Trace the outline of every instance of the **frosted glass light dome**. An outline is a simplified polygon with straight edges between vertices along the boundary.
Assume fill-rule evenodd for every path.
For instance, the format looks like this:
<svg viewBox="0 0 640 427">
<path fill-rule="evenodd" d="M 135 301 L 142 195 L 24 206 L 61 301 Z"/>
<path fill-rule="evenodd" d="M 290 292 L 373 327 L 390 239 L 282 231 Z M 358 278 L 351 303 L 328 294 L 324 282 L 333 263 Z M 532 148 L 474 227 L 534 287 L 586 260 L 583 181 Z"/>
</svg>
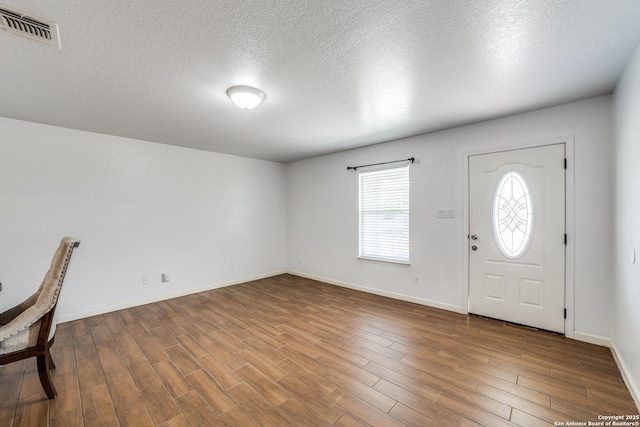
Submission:
<svg viewBox="0 0 640 427">
<path fill-rule="evenodd" d="M 227 90 L 227 94 L 236 105 L 240 108 L 248 110 L 256 108 L 260 103 L 264 101 L 266 97 L 265 93 L 260 90 L 259 89 L 247 86 L 233 86 Z"/>
</svg>

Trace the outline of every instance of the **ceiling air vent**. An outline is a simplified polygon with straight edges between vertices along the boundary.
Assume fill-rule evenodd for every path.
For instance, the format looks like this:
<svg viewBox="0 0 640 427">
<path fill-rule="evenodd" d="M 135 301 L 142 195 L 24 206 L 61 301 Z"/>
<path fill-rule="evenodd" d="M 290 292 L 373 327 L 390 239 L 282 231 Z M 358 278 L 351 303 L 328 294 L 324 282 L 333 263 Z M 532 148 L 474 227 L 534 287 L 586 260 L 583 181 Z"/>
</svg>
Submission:
<svg viewBox="0 0 640 427">
<path fill-rule="evenodd" d="M 58 27 L 56 23 L 51 22 L 38 18 L 33 17 L 19 11 L 13 10 L 0 4 L 0 26 L 10 33 L 18 35 L 56 47 L 59 49 L 61 48 L 58 34 Z"/>
</svg>

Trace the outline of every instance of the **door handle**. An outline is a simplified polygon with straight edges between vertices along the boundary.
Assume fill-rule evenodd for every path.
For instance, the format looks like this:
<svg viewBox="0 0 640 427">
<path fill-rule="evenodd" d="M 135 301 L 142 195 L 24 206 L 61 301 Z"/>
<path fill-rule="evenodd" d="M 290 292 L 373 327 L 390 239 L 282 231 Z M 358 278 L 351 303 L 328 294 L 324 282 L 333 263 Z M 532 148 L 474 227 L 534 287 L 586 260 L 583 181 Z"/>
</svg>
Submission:
<svg viewBox="0 0 640 427">
<path fill-rule="evenodd" d="M 479 237 L 475 234 L 473 235 L 471 235 L 471 239 L 473 240 L 477 240 L 478 238 Z"/>
</svg>

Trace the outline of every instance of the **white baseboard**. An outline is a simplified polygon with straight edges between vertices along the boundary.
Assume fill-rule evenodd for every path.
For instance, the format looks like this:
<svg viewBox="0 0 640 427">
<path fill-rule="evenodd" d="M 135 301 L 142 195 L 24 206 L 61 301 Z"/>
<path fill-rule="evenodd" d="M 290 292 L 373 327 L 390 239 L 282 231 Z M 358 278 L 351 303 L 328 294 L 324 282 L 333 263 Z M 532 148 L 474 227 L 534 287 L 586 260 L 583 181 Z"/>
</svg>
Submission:
<svg viewBox="0 0 640 427">
<path fill-rule="evenodd" d="M 369 293 L 405 301 L 459 313 L 464 314 L 468 314 L 466 310 L 462 307 L 430 300 L 421 298 L 413 297 L 408 295 L 376 289 L 335 280 L 296 271 L 289 270 L 288 273 L 294 275 L 334 285 Z"/>
<path fill-rule="evenodd" d="M 612 348 L 612 342 L 610 338 L 592 334 L 588 333 L 573 331 L 573 339 L 593 344 L 607 347 Z"/>
<path fill-rule="evenodd" d="M 211 290 L 239 284 L 287 273 L 283 270 L 264 274 L 246 277 L 229 281 L 202 286 L 202 287 L 185 290 L 171 294 L 165 295 L 152 298 L 134 301 L 130 301 L 123 303 L 79 313 L 66 314 L 59 317 L 58 323 L 63 323 L 120 310 L 161 301 Z"/>
<path fill-rule="evenodd" d="M 612 343 L 611 350 L 614 358 L 619 368 L 622 377 L 638 409 L 638 413 L 640 413 L 640 389 L 633 379 L 633 378 L 629 373 L 628 369 L 614 341 Z"/>
</svg>

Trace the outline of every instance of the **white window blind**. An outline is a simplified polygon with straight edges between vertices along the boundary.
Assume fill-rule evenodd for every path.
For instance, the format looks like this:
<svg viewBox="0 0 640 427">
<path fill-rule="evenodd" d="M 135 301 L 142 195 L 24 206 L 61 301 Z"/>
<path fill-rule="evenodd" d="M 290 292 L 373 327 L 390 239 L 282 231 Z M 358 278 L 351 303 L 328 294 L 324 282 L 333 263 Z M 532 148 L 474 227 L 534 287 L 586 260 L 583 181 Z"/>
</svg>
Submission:
<svg viewBox="0 0 640 427">
<path fill-rule="evenodd" d="M 359 173 L 359 222 L 360 226 L 359 241 L 359 258 L 402 263 L 409 263 L 409 165 L 403 167 Z"/>
</svg>

